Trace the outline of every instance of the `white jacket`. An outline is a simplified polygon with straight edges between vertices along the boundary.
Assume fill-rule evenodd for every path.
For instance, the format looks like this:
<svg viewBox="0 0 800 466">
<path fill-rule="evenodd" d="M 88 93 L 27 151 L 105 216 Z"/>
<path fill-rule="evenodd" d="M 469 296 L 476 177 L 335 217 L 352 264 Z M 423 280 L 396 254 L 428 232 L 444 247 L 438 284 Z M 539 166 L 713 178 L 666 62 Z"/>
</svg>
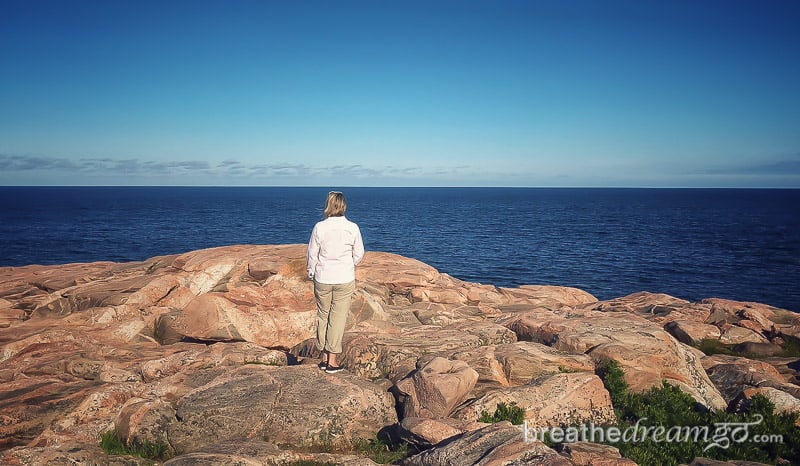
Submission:
<svg viewBox="0 0 800 466">
<path fill-rule="evenodd" d="M 342 216 L 327 218 L 317 223 L 312 231 L 307 250 L 307 271 L 309 276 L 319 283 L 330 284 L 342 284 L 352 282 L 355 278 L 355 266 L 360 262 L 364 255 L 364 248 L 359 226 Z"/>
</svg>

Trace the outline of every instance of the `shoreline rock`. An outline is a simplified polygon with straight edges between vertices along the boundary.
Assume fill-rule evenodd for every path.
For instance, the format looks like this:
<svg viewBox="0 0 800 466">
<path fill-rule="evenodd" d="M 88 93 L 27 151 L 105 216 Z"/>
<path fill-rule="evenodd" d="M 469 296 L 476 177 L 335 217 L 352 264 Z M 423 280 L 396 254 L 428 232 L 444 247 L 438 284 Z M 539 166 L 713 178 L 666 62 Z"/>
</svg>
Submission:
<svg viewBox="0 0 800 466">
<path fill-rule="evenodd" d="M 609 395 L 594 372 L 596 364 L 608 359 L 619 362 L 632 389 L 642 390 L 667 380 L 712 409 L 734 408 L 756 394 L 766 395 L 787 411 L 800 412 L 800 362 L 782 355 L 787 344 L 800 336 L 800 317 L 786 309 L 714 298 L 692 303 L 666 295 L 643 292 L 604 301 L 576 288 L 536 285 L 506 288 L 464 282 L 413 259 L 382 252 L 369 252 L 357 270 L 358 288 L 349 314 L 341 362 L 348 371 L 332 376 L 319 371 L 313 338 L 315 309 L 312 283 L 304 276 L 305 245 L 237 245 L 195 251 L 123 264 L 110 262 L 0 268 L 0 462 L 7 464 L 44 464 L 56 457 L 107 464 L 112 459 L 98 447 L 101 435 L 111 430 L 123 441 L 161 443 L 173 457 L 167 464 L 190 464 L 196 460 L 231 465 L 238 461 L 332 461 L 344 464 L 374 464 L 344 450 L 388 432 L 413 441 L 422 451 L 404 464 L 443 464 L 436 461 L 473 454 L 488 463 L 537 458 L 549 464 L 632 464 L 612 448 L 575 444 L 559 453 L 540 444 L 519 441 L 517 426 L 475 423 L 482 412 L 492 412 L 500 401 L 524 406 L 529 423 L 550 426 L 569 421 L 616 422 Z M 694 347 L 708 341 L 741 353 L 735 356 L 706 356 Z M 757 361 L 745 357 L 757 352 L 769 358 Z"/>
</svg>

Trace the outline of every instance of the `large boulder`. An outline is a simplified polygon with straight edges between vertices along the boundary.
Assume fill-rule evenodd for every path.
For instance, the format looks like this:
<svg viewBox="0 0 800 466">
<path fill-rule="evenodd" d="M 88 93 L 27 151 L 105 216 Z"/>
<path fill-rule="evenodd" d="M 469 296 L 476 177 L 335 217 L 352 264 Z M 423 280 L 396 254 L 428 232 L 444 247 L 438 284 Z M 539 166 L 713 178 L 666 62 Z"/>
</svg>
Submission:
<svg viewBox="0 0 800 466">
<path fill-rule="evenodd" d="M 485 427 L 486 423 L 464 421 L 452 418 L 445 418 L 437 419 L 410 417 L 404 417 L 399 425 L 398 433 L 401 439 L 422 449 L 425 449 L 466 432 L 479 429 Z"/>
<path fill-rule="evenodd" d="M 147 444 L 160 445 L 165 445 L 168 455 L 173 453 L 167 433 L 168 426 L 175 421 L 176 412 L 171 404 L 160 400 L 146 400 L 138 398 L 132 398 L 125 403 L 114 421 L 114 434 L 126 445 L 143 445 Z"/>
<path fill-rule="evenodd" d="M 449 441 L 406 459 L 401 464 L 408 466 L 472 465 L 481 466 L 489 466 L 509 464 L 527 464 L 569 466 L 573 463 L 539 441 L 532 442 L 524 438 L 522 430 L 512 425 L 508 422 L 500 422 L 483 428 L 465 433 Z"/>
<path fill-rule="evenodd" d="M 728 324 L 723 326 L 722 334 L 719 339 L 720 343 L 733 345 L 745 343 L 764 343 L 768 341 L 763 335 L 749 328 L 736 325 L 730 325 Z M 739 324 L 745 323 L 744 321 L 740 321 Z"/>
<path fill-rule="evenodd" d="M 759 331 L 770 331 L 777 324 L 798 322 L 797 316 L 786 310 L 763 304 L 751 302 L 744 302 L 718 298 L 710 298 L 700 301 L 701 304 L 710 305 L 712 314 L 715 320 L 720 323 L 735 324 L 745 320 L 757 323 L 760 327 Z"/>
<path fill-rule="evenodd" d="M 186 338 L 205 341 L 251 341 L 263 346 L 289 348 L 314 335 L 316 324 L 316 309 L 309 299 L 300 309 L 295 310 L 267 308 L 243 302 L 237 303 L 231 301 L 228 296 L 220 293 L 208 293 L 196 297 L 182 310 L 161 316 L 158 321 L 157 330 L 158 335 L 170 335 L 169 340 L 161 338 L 162 343 L 169 343 Z"/>
<path fill-rule="evenodd" d="M 448 417 L 455 407 L 464 401 L 478 380 L 478 373 L 462 361 L 451 361 L 440 357 L 436 357 L 409 377 L 398 382 L 395 386 L 395 390 L 398 395 L 398 400 L 403 409 L 404 417 L 429 418 L 434 419 Z"/>
<path fill-rule="evenodd" d="M 717 326 L 691 320 L 680 320 L 669 321 L 663 328 L 681 342 L 693 346 L 697 346 L 701 344 L 703 340 L 720 340 L 721 332 Z"/>
</svg>

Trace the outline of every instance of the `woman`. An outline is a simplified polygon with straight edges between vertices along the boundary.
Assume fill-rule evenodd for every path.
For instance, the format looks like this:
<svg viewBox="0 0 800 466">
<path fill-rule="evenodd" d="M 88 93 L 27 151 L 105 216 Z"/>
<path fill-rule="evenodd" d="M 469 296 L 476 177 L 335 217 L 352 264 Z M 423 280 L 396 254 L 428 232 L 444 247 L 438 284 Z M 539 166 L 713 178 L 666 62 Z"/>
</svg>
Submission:
<svg viewBox="0 0 800 466">
<path fill-rule="evenodd" d="M 328 373 L 335 373 L 343 370 L 337 359 L 342 350 L 341 343 L 355 285 L 355 267 L 364 256 L 364 248 L 359 227 L 345 217 L 346 202 L 342 192 L 332 191 L 328 195 L 324 212 L 325 219 L 317 223 L 312 231 L 307 250 L 307 273 L 314 282 L 314 290 L 317 306 L 317 347 L 322 353 L 322 361 L 319 366 Z"/>
</svg>

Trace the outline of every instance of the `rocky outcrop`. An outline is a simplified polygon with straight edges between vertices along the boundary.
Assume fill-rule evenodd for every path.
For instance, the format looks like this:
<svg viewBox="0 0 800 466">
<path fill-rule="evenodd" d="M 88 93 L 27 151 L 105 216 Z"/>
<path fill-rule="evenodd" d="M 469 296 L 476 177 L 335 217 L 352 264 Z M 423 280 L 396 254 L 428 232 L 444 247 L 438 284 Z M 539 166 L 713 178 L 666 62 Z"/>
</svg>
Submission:
<svg viewBox="0 0 800 466">
<path fill-rule="evenodd" d="M 527 384 L 543 375 L 550 375 L 562 372 L 576 372 L 580 371 L 594 373 L 595 369 L 594 361 L 587 355 L 567 353 L 539 343 L 527 341 L 478 347 L 472 350 L 461 351 L 453 354 L 452 358 L 464 361 L 477 371 L 479 375 L 477 392 L 480 393 L 495 388 L 518 386 Z"/>
<path fill-rule="evenodd" d="M 525 410 L 525 419 L 532 427 L 568 425 L 586 422 L 594 422 L 598 424 L 610 424 L 617 421 L 609 395 L 600 378 L 594 374 L 580 372 L 546 375 L 533 380 L 527 384 L 507 389 L 494 390 L 479 398 L 470 401 L 461 406 L 453 413 L 453 417 L 470 421 L 478 421 L 483 413 L 491 414 L 495 412 L 499 404 L 515 405 Z"/>
<path fill-rule="evenodd" d="M 692 303 L 666 295 L 641 292 L 624 297 L 583 306 L 583 308 L 606 312 L 625 312 L 637 315 L 662 326 L 680 341 L 692 345 L 697 345 L 703 340 L 713 340 L 732 345 L 749 342 L 764 343 L 782 337 L 800 335 L 800 316 L 792 312 L 759 303 L 741 302 L 716 298 L 711 298 Z"/>
<path fill-rule="evenodd" d="M 728 404 L 734 406 L 741 397 L 749 398 L 758 393 L 764 395 L 776 403 L 776 407 L 781 411 L 800 412 L 800 386 L 787 382 L 776 368 L 767 362 L 732 356 L 715 355 L 703 358 L 703 363 L 711 379 L 719 388 Z"/>
<path fill-rule="evenodd" d="M 121 264 L 108 262 L 0 268 L 0 461 L 4 464 L 148 464 L 146 460 L 105 454 L 99 447 L 99 437 L 109 432 L 127 444 L 160 444 L 172 458 L 166 464 L 253 464 L 313 461 L 341 464 L 375 464 L 352 450 L 355 443 L 391 433 L 425 451 L 405 460 L 406 464 L 631 464 L 613 448 L 590 444 L 570 444 L 560 452 L 521 437 L 521 428 L 505 423 L 486 425 L 477 420 L 506 402 L 525 409 L 525 420 L 533 427 L 577 422 L 612 423 L 616 421 L 609 396 L 594 368 L 608 359 L 619 362 L 631 387 L 641 390 L 668 380 L 711 408 L 738 406 L 760 393 L 788 412 L 800 410 L 797 361 L 782 354 L 788 340 L 800 336 L 800 321 L 794 313 L 762 305 L 715 299 L 692 303 L 665 295 L 640 293 L 603 302 L 576 288 L 536 285 L 507 288 L 464 282 L 410 258 L 370 251 L 357 270 L 357 290 L 351 305 L 340 361 L 347 371 L 332 376 L 317 369 L 313 285 L 305 276 L 304 245 L 239 246 L 209 249 Z M 744 354 L 772 355 L 763 361 L 723 356 L 706 357 L 693 347 L 712 339 Z"/>
<path fill-rule="evenodd" d="M 420 358 L 431 358 L 436 355 L 447 357 L 452 354 L 467 349 L 473 349 L 488 345 L 501 344 L 516 341 L 516 334 L 501 325 L 485 321 L 469 321 L 442 326 L 434 325 L 424 325 L 417 321 L 410 321 L 410 317 L 406 316 L 406 321 L 396 324 L 391 321 L 369 322 L 345 333 L 343 340 L 342 364 L 351 371 L 363 377 L 372 379 L 386 377 L 395 382 L 404 378 L 416 370 Z M 319 357 L 319 352 L 314 339 L 309 339 L 293 348 L 291 352 L 299 357 Z"/>
<path fill-rule="evenodd" d="M 660 385 L 665 380 L 682 388 L 706 406 L 717 409 L 725 408 L 725 401 L 709 379 L 700 363 L 701 353 L 680 343 L 660 326 L 634 314 L 611 312 L 584 311 L 579 315 L 553 313 L 542 319 L 536 311 L 521 313 L 505 321 L 507 326 L 516 332 L 519 338 L 539 342 L 567 353 L 588 355 L 596 362 L 611 360 L 618 362 L 624 371 L 626 381 L 633 390 L 641 390 Z"/>
</svg>

